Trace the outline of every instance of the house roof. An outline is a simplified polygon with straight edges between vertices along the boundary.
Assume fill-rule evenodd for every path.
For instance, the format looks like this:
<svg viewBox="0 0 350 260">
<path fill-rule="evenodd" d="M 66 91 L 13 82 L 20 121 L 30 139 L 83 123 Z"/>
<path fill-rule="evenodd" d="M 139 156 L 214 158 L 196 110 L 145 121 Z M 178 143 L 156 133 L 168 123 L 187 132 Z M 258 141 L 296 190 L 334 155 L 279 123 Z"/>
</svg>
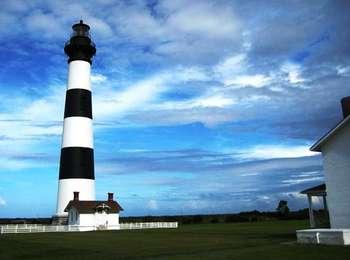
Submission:
<svg viewBox="0 0 350 260">
<path fill-rule="evenodd" d="M 300 192 L 302 194 L 313 195 L 317 196 L 318 195 L 326 195 L 326 185 L 324 182 L 323 184 L 309 188 Z"/>
<path fill-rule="evenodd" d="M 350 121 L 350 116 L 348 116 L 341 121 L 333 128 L 318 140 L 315 144 L 311 146 L 310 150 L 313 151 L 317 152 L 321 152 L 321 147 L 330 139 L 341 129 Z"/>
<path fill-rule="evenodd" d="M 123 208 L 115 201 L 87 201 L 75 200 L 71 200 L 66 207 L 64 211 L 68 212 L 71 207 L 72 207 L 76 208 L 79 213 L 93 213 L 99 208 L 109 208 L 109 212 L 112 213 L 118 213 L 119 211 L 123 211 Z"/>
</svg>

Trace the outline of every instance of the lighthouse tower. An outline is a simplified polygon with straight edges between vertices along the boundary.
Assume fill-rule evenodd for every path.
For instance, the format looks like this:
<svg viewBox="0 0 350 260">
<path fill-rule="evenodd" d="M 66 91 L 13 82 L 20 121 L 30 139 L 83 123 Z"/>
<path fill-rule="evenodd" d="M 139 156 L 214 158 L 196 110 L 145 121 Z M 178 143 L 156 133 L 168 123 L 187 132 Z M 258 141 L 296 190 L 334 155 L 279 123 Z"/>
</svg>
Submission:
<svg viewBox="0 0 350 260">
<path fill-rule="evenodd" d="M 68 214 L 64 211 L 69 201 L 73 199 L 73 192 L 79 192 L 80 200 L 87 200 L 91 201 L 95 200 L 94 154 L 93 147 L 92 112 L 90 74 L 92 59 L 96 52 L 95 46 L 89 34 L 90 27 L 81 20 L 80 23 L 72 25 L 73 32 L 70 39 L 66 44 L 64 50 L 68 58 L 68 81 L 66 94 L 64 118 L 62 144 L 60 160 L 56 219 L 61 217 L 64 219 Z"/>
</svg>

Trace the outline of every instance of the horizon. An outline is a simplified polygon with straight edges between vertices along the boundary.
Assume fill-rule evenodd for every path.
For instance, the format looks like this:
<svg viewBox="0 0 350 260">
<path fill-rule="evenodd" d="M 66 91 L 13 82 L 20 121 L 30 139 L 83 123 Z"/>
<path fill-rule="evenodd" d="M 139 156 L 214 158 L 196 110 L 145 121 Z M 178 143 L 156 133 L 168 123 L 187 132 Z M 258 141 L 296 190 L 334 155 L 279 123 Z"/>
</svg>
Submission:
<svg viewBox="0 0 350 260">
<path fill-rule="evenodd" d="M 0 218 L 49 217 L 55 214 L 58 182 L 58 171 L 68 64 L 63 48 L 71 33 L 71 26 L 82 18 L 91 28 L 90 34 L 98 49 L 92 65 L 96 199 L 103 200 L 111 191 L 124 209 L 121 216 L 224 214 L 251 211 L 274 211 L 280 200 L 287 200 L 291 210 L 307 209 L 307 198 L 299 192 L 324 182 L 321 154 L 309 151 L 309 147 L 342 119 L 340 99 L 350 95 L 350 31 L 345 29 L 350 22 L 348 14 L 349 2 L 328 0 L 281 2 L 202 0 L 193 2 L 164 0 L 114 1 L 104 0 L 75 2 L 65 1 L 47 1 L 25 2 L 4 0 L 0 14 L 0 92 L 1 99 L 0 126 Z"/>
</svg>

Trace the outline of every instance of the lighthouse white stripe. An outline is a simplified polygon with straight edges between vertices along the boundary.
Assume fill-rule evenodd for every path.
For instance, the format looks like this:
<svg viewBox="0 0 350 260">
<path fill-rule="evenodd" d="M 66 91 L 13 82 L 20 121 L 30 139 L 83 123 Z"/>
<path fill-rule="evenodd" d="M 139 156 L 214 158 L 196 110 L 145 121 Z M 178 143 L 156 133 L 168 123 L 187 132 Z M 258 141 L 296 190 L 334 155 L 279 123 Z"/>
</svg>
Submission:
<svg viewBox="0 0 350 260">
<path fill-rule="evenodd" d="M 73 200 L 73 192 L 78 190 L 79 194 L 79 200 L 95 200 L 95 181 L 90 179 L 62 179 L 60 180 L 59 181 L 58 187 L 57 206 L 57 210 L 56 214 L 60 216 L 63 216 L 69 214 L 66 212 L 64 212 L 64 210 L 70 200 Z"/>
<path fill-rule="evenodd" d="M 74 60 L 69 63 L 68 80 L 68 84 L 67 88 L 70 89 L 78 88 L 82 89 L 86 89 L 91 91 L 90 80 L 90 76 L 91 66 L 89 62 L 80 60 Z"/>
<path fill-rule="evenodd" d="M 84 147 L 93 148 L 93 138 L 92 119 L 85 117 L 68 117 L 64 119 L 63 134 L 62 144 L 62 148 L 69 147 Z"/>
</svg>

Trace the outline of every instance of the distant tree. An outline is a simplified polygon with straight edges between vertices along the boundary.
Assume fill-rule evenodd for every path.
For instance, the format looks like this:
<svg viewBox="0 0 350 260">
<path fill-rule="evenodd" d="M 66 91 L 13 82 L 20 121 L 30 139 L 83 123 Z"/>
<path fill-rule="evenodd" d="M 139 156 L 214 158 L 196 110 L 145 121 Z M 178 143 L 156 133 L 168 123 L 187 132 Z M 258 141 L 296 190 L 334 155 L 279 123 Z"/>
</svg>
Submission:
<svg viewBox="0 0 350 260">
<path fill-rule="evenodd" d="M 200 215 L 194 215 L 192 220 L 194 224 L 197 224 L 202 223 L 203 219 L 204 218 Z"/>
<path fill-rule="evenodd" d="M 287 206 L 288 202 L 284 200 L 280 200 L 277 208 L 276 209 L 278 213 L 279 211 L 280 215 L 284 216 L 288 215 L 290 211 L 288 205 Z"/>
<path fill-rule="evenodd" d="M 211 223 L 219 223 L 219 219 L 216 217 L 215 217 L 211 219 L 210 222 Z"/>
</svg>

